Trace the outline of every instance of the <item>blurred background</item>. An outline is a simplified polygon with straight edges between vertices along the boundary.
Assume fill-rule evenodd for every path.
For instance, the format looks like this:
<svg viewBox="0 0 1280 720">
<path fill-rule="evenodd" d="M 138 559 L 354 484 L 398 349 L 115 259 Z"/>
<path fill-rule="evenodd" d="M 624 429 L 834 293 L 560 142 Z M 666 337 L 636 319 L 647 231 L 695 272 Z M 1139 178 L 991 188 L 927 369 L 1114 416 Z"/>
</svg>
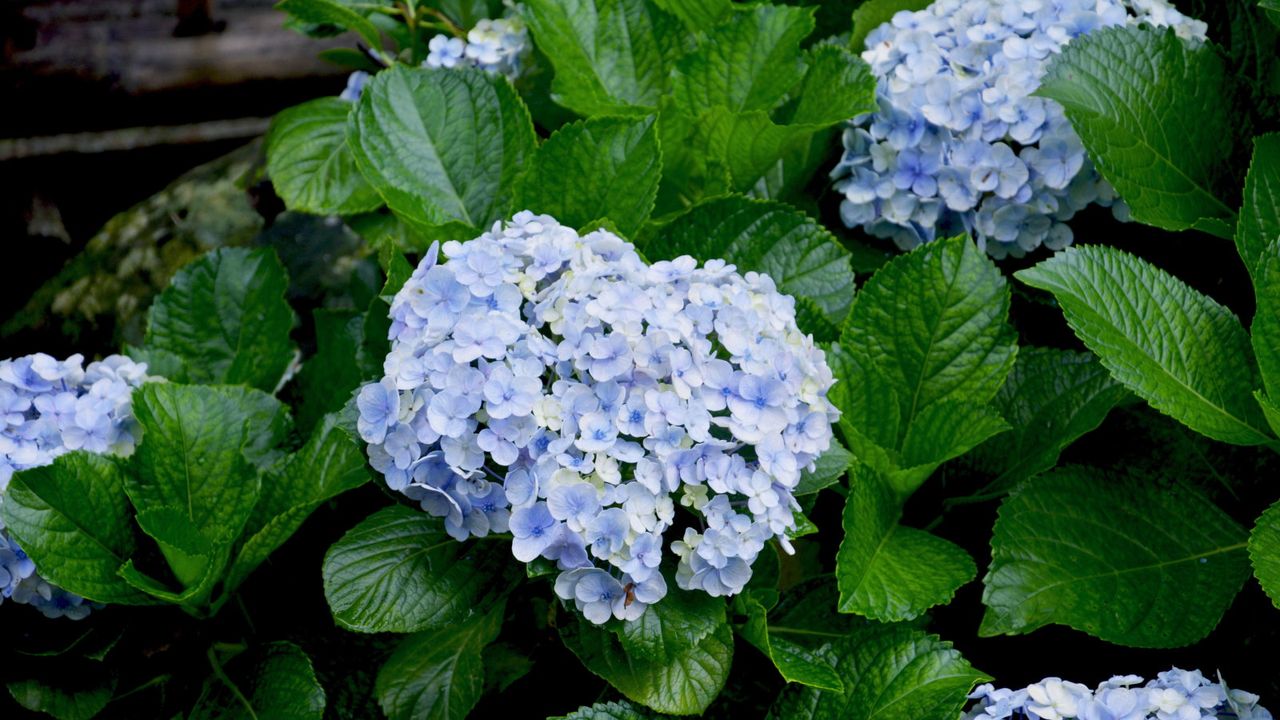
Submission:
<svg viewBox="0 0 1280 720">
<path fill-rule="evenodd" d="M 355 45 L 352 37 L 310 38 L 285 28 L 285 15 L 273 9 L 274 0 L 4 0 L 0 5 L 0 242 L 17 252 L 0 290 L 0 340 L 6 357 L 37 349 L 53 353 L 112 349 L 117 341 L 137 341 L 132 301 L 147 299 L 123 284 L 143 282 L 163 286 L 172 268 L 210 246 L 248 242 L 279 209 L 260 181 L 258 139 L 276 111 L 312 98 L 340 93 L 348 71 L 317 57 L 324 48 Z M 104 228 L 108 219 L 144 201 L 148 202 Z M 87 246 L 89 251 L 59 277 L 59 272 Z"/>
</svg>

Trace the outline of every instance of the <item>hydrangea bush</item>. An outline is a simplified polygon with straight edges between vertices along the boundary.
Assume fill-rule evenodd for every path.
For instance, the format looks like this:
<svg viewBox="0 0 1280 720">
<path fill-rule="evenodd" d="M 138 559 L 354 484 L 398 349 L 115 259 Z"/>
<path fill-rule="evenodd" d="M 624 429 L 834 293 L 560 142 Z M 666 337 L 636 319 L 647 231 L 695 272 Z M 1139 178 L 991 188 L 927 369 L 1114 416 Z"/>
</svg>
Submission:
<svg viewBox="0 0 1280 720">
<path fill-rule="evenodd" d="M 719 596 L 740 593 L 751 576 L 751 564 L 772 538 L 790 551 L 799 474 L 829 448 L 836 411 L 825 395 L 834 381 L 821 349 L 795 327 L 794 299 L 779 293 L 771 278 L 714 259 L 701 267 L 689 256 L 647 265 L 631 244 L 604 229 L 581 235 L 550 217 L 525 211 L 473 240 L 443 246 L 448 260 L 438 264 L 434 247 L 391 302 L 390 349 L 382 381 L 365 386 L 358 396 L 360 435 L 369 445 L 370 461 L 393 489 L 420 503 L 457 540 L 510 530 L 516 560 L 554 560 L 561 571 L 554 590 L 598 624 L 610 617 L 632 621 L 668 592 L 660 567 L 667 548 L 677 558 L 677 585 Z M 691 509 L 700 523 L 671 540 L 677 505 Z"/>
<path fill-rule="evenodd" d="M 1164 0 L 1074 0 L 1059 2 L 1002 2 L 995 0 L 940 0 L 917 12 L 902 11 L 867 36 L 863 57 L 877 78 L 878 111 L 854 119 L 843 135 L 844 154 L 831 173 L 844 197 L 839 210 L 844 223 L 893 240 L 902 250 L 957 233 L 971 233 L 994 257 L 1021 256 L 1042 246 L 1057 251 L 1072 243 L 1073 234 L 1067 222 L 1089 205 L 1113 206 L 1117 218 L 1127 218 L 1127 208 L 1087 158 L 1085 149 L 1058 102 L 1035 94 L 1050 62 L 1072 40 L 1104 28 L 1144 23 L 1172 29 L 1192 44 L 1205 41 L 1206 24 L 1181 14 Z"/>
<path fill-rule="evenodd" d="M 0 361 L 0 410 L 4 411 L 0 445 L 0 504 L 14 472 L 49 464 L 60 455 L 74 450 L 125 455 L 133 451 L 137 430 L 131 411 L 130 392 L 147 380 L 146 363 L 137 363 L 117 354 L 83 366 L 83 355 L 74 355 L 62 361 L 39 352 L 32 355 Z M 7 532 L 0 517 L 0 603 L 7 599 L 16 603 L 33 605 L 49 618 L 65 617 L 80 619 L 88 615 L 92 606 L 83 598 L 50 584 L 39 575 L 37 566 Z"/>
<path fill-rule="evenodd" d="M 182 262 L 117 340 L 29 316 L 1 325 L 0 405 L 0 716 L 458 720 L 466 716 L 638 720 L 688 716 L 814 720 L 1270 720 L 1280 689 L 1273 656 L 1280 634 L 1280 413 L 1280 10 L 1253 0 L 881 0 L 790 4 L 720 0 L 375 0 L 280 0 L 288 27 L 333 41 L 322 57 L 341 66 L 329 93 L 280 112 L 227 181 L 262 233 Z M 90 253 L 75 258 L 48 286 L 81 287 L 90 275 L 137 274 Z M 71 338 L 86 357 L 54 360 Z M 219 231 L 179 212 L 201 237 Z"/>
<path fill-rule="evenodd" d="M 1048 720 L 1075 718 L 1086 720 L 1197 720 L 1212 718 L 1219 720 L 1271 720 L 1272 715 L 1260 705 L 1258 695 L 1227 687 L 1224 682 L 1213 682 L 1198 671 L 1188 671 L 1174 668 L 1158 674 L 1157 678 L 1146 683 L 1137 675 L 1114 676 L 1091 690 L 1085 685 L 1056 678 L 1048 678 L 1019 690 L 999 689 L 988 683 L 979 687 L 969 697 L 979 700 L 962 719 L 967 720 L 1014 718 Z"/>
</svg>

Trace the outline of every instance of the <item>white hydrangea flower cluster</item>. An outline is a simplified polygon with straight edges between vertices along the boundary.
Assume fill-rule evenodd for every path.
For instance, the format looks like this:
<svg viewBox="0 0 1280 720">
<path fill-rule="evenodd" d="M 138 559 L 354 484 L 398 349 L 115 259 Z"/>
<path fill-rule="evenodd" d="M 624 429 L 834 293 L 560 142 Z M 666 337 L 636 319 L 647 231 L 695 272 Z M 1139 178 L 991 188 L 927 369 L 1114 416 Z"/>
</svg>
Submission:
<svg viewBox="0 0 1280 720">
<path fill-rule="evenodd" d="M 665 534 L 677 523 L 677 503 L 690 509 L 694 523 L 669 547 L 677 559 L 676 584 L 718 596 L 741 592 L 757 556 L 772 537 L 789 550 L 787 533 L 796 528 L 794 491 L 803 470 L 828 448 L 837 412 L 826 396 L 834 381 L 822 350 L 796 328 L 793 298 L 779 293 L 770 277 L 714 260 L 700 268 L 690 256 L 646 265 L 630 243 L 603 229 L 582 236 L 548 216 L 525 211 L 472 241 L 444 245 L 448 261 L 437 265 L 433 248 L 394 300 L 385 378 L 362 388 L 357 398 L 360 434 L 367 443 L 370 461 L 392 488 L 417 501 L 457 539 L 511 531 L 513 555 L 523 563 L 545 557 L 561 570 L 554 588 L 595 623 L 636 617 L 668 592 L 660 567 Z"/>
<path fill-rule="evenodd" d="M 76 354 L 62 361 L 45 354 L 38 354 L 0 361 L 0 504 L 15 471 L 46 465 L 62 454 L 75 450 L 126 455 L 132 452 L 138 432 L 131 410 L 131 391 L 147 380 L 145 365 L 116 354 L 82 368 L 83 356 Z M 6 599 L 34 606 L 48 617 L 84 618 L 92 607 L 81 597 L 51 585 L 40 576 L 33 562 L 8 535 L 0 519 L 0 604 Z"/>
<path fill-rule="evenodd" d="M 868 35 L 864 57 L 878 80 L 879 111 L 855 118 L 842 136 L 845 152 L 831 174 L 844 198 L 839 211 L 845 224 L 894 241 L 904 251 L 941 236 L 970 232 L 994 257 L 1020 256 L 1042 245 L 1057 250 L 1071 244 L 1073 234 L 1065 222 L 1090 204 L 1110 206 L 1121 221 L 1129 212 L 1086 157 L 1085 151 L 1058 102 L 1034 96 L 1051 60 L 1072 39 L 1105 27 L 1142 23 L 1171 27 L 1188 42 L 1203 42 L 1207 26 L 1176 11 L 1164 0 L 939 0 L 922 11 L 902 11 Z"/>
<path fill-rule="evenodd" d="M 1092 691 L 1087 686 L 1051 677 L 1020 690 L 996 689 L 989 683 L 981 686 L 968 697 L 980 701 L 960 720 L 1067 720 L 1272 720 L 1272 715 L 1258 704 L 1259 696 L 1239 690 L 1229 689 L 1221 679 L 1215 684 L 1198 671 L 1186 671 L 1175 667 L 1143 685 L 1143 678 L 1133 675 L 1112 677 Z"/>
<path fill-rule="evenodd" d="M 423 65 L 427 67 L 444 67 L 473 66 L 488 72 L 501 74 L 513 81 L 519 77 L 531 51 L 527 26 L 518 16 L 494 19 L 481 19 L 467 34 L 466 39 L 438 34 L 429 41 L 429 54 Z"/>
</svg>

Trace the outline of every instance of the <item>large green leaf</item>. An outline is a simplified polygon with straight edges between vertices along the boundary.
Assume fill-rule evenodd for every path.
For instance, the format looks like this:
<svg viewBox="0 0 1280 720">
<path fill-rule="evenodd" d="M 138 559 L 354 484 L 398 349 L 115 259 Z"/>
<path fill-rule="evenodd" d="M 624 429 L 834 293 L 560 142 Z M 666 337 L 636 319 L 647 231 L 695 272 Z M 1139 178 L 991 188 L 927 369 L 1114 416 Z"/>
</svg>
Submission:
<svg viewBox="0 0 1280 720">
<path fill-rule="evenodd" d="M 74 689 L 60 685 L 56 686 L 34 679 L 9 682 L 6 687 L 14 700 L 25 709 L 50 716 L 58 720 L 90 720 L 102 712 L 112 698 L 115 685 L 114 679 L 108 681 L 88 684 L 81 677 L 70 679 L 76 685 Z"/>
<path fill-rule="evenodd" d="M 1217 440 L 1248 446 L 1272 442 L 1252 394 L 1257 384 L 1257 371 L 1248 337 L 1235 314 L 1161 270 L 1127 253 L 1104 246 L 1071 247 L 1034 267 L 1017 273 L 1017 277 L 1031 286 L 1051 291 L 1062 307 L 1067 320 L 1078 337 L 1099 357 L 1113 377 L 1155 407 L 1195 430 Z"/>
<path fill-rule="evenodd" d="M 85 452 L 72 452 L 59 457 L 50 465 L 17 472 L 12 477 L 0 507 L 0 513 L 9 534 L 37 564 L 43 577 L 69 591 L 95 601 L 126 604 L 145 604 L 151 601 L 119 577 L 116 572 L 134 551 L 131 511 L 125 492 L 123 473 L 113 459 Z"/>
<path fill-rule="evenodd" d="M 395 213 L 425 234 L 472 232 L 508 215 L 517 177 L 536 144 L 532 123 L 522 101 L 504 78 L 474 68 L 432 69 L 397 66 L 376 75 L 366 86 L 350 121 L 348 141 L 361 170 Z"/>
<path fill-rule="evenodd" d="M 412 632 L 442 628 L 482 611 L 504 596 L 512 581 L 513 563 L 503 537 L 491 537 L 460 543 L 444 533 L 441 520 L 418 510 L 398 505 L 373 513 L 334 544 L 326 554 L 322 570 L 326 598 L 339 626 L 358 632 Z"/>
<path fill-rule="evenodd" d="M 1252 163 L 1245 182 L 1244 203 L 1237 228 L 1236 241 L 1240 254 L 1252 276 L 1256 297 L 1256 311 L 1251 328 L 1252 345 L 1256 355 L 1264 387 L 1272 399 L 1280 397 L 1280 134 L 1270 134 L 1255 139 Z"/>
<path fill-rule="evenodd" d="M 324 502 L 369 480 L 363 449 L 338 425 L 336 413 L 324 418 L 303 447 L 289 457 L 282 467 L 265 474 L 261 494 L 243 531 L 245 540 L 230 570 L 226 581 L 228 588 L 234 589 L 277 548 L 292 536 L 312 512 Z"/>
<path fill-rule="evenodd" d="M 130 462 L 131 473 L 125 487 L 138 510 L 153 508 L 178 508 L 195 530 L 217 544 L 229 545 L 245 525 L 261 490 L 258 471 L 241 450 L 260 429 L 261 419 L 252 403 L 258 392 L 235 387 L 190 386 L 167 383 L 148 383 L 134 392 L 133 411 L 145 434 Z"/>
<path fill-rule="evenodd" d="M 281 0 L 275 7 L 304 23 L 316 25 L 329 25 L 351 30 L 357 33 L 368 47 L 381 50 L 381 38 L 375 25 L 367 18 L 349 7 L 347 3 L 336 0 Z"/>
<path fill-rule="evenodd" d="M 1244 263 L 1257 283 L 1257 270 L 1268 249 L 1280 244 L 1280 132 L 1254 138 L 1252 161 L 1244 183 L 1243 204 L 1236 230 L 1235 240 L 1238 251 Z"/>
<path fill-rule="evenodd" d="M 171 354 L 182 362 L 186 382 L 246 384 L 271 393 L 276 388 L 296 352 L 288 336 L 296 318 L 284 297 L 288 281 L 282 266 L 271 249 L 226 248 L 214 251 L 183 267 L 151 306 L 144 350 Z"/>
<path fill-rule="evenodd" d="M 234 660 L 220 677 L 210 679 L 187 720 L 322 720 L 326 705 L 326 693 L 316 679 L 309 657 L 299 648 L 290 642 L 273 642 Z"/>
<path fill-rule="evenodd" d="M 627 697 L 657 711 L 674 714 L 700 714 L 710 705 L 723 687 L 728 675 L 733 656 L 733 635 L 728 625 L 723 623 L 694 643 L 672 635 L 664 639 L 669 645 L 681 649 L 664 659 L 629 654 L 615 634 L 607 629 L 578 620 L 561 627 L 561 636 L 565 644 L 591 672 L 603 678 Z M 663 602 L 649 608 L 645 614 L 662 611 Z M 663 628 L 676 628 L 677 623 L 663 623 Z"/>
<path fill-rule="evenodd" d="M 839 611 L 858 614 L 876 620 L 892 622 L 915 618 L 932 606 L 949 602 L 958 588 L 974 579 L 977 570 L 973 561 L 963 549 L 948 541 L 921 530 L 900 525 L 901 507 L 898 495 L 888 483 L 871 470 L 861 467 L 851 475 L 851 486 L 843 516 L 844 537 L 837 555 L 835 573 L 840 591 Z"/>
<path fill-rule="evenodd" d="M 994 437 L 975 451 L 978 466 L 995 476 L 989 486 L 991 493 L 1006 490 L 1022 480 L 1054 467 L 1062 450 L 1077 439 L 1100 425 L 1112 408 L 1129 397 L 1127 390 L 1113 379 L 1092 353 L 1043 348 L 1021 347 L 1013 371 L 992 402 L 1013 429 Z"/>
<path fill-rule="evenodd" d="M 809 67 L 801 89 L 799 102 L 789 122 L 804 125 L 830 125 L 843 122 L 854 116 L 876 110 L 875 96 L 876 82 L 868 64 L 846 50 L 834 45 L 825 44 L 814 47 L 808 54 Z"/>
<path fill-rule="evenodd" d="M 833 323 L 841 323 L 854 296 L 854 279 L 848 253 L 821 225 L 804 214 L 780 203 L 730 196 L 699 205 L 666 226 L 658 239 L 644 248 L 650 260 L 668 259 L 687 254 L 701 261 L 720 258 L 736 265 L 742 271 L 751 270 L 768 274 L 783 293 L 813 299 Z"/>
<path fill-rule="evenodd" d="M 986 611 L 980 635 L 1025 633 L 1051 623 L 1064 624 L 1113 643 L 1142 647 L 1176 647 L 1191 644 L 1210 634 L 1249 574 L 1245 531 L 1206 498 L 1180 485 L 1171 486 L 1134 476 L 1110 476 L 1098 470 L 1072 466 L 1031 479 L 1014 491 L 1001 506 L 992 541 L 992 561 L 984 581 Z"/>
<path fill-rule="evenodd" d="M 1272 506 L 1259 517 L 1248 542 L 1248 550 L 1256 578 L 1276 606 L 1280 609 L 1280 501 Z"/>
<path fill-rule="evenodd" d="M 1251 328 L 1251 344 L 1256 356 L 1263 387 L 1272 400 L 1280 397 L 1280 235 L 1260 256 L 1254 282 L 1256 295 L 1256 311 Z"/>
<path fill-rule="evenodd" d="M 380 705 L 389 720 L 464 720 L 483 693 L 485 677 L 481 651 L 497 637 L 502 625 L 504 607 L 500 604 L 485 614 L 477 613 L 459 622 L 431 631 L 414 634 L 403 640 L 377 674 L 376 691 Z"/>
<path fill-rule="evenodd" d="M 678 108 L 692 114 L 717 106 L 736 112 L 773 109 L 804 76 L 805 67 L 800 57 L 800 42 L 814 30 L 813 8 L 761 4 L 734 9 L 728 21 L 710 30 L 698 50 L 678 60 L 672 79 L 674 97 Z"/>
<path fill-rule="evenodd" d="M 1014 362 L 1017 348 L 1012 328 L 1006 323 L 1010 292 L 1000 272 L 973 243 L 962 237 L 933 242 L 886 264 L 864 285 L 853 305 L 839 344 L 827 356 L 838 381 L 830 396 L 842 412 L 840 426 L 854 456 L 883 475 L 902 498 L 908 496 L 944 461 L 957 457 L 1008 426 L 988 403 L 1002 384 Z"/>
<path fill-rule="evenodd" d="M 137 588 L 157 598 L 190 606 L 200 606 L 209 598 L 226 558 L 226 552 L 194 527 L 183 508 L 157 506 L 140 511 L 136 518 L 139 527 L 155 541 L 178 583 L 179 590 L 142 573 L 131 561 L 120 572 L 122 577 Z"/>
<path fill-rule="evenodd" d="M 564 126 L 545 141 L 533 158 L 519 185 L 515 205 L 519 208 L 552 215 L 564 225 L 587 229 L 589 223 L 607 218 L 623 236 L 633 237 L 652 211 L 662 170 L 655 115 L 645 117 L 589 119 Z"/>
<path fill-rule="evenodd" d="M 267 168 L 275 189 L 289 209 L 319 214 L 353 214 L 373 210 L 381 206 L 382 200 L 357 168 L 347 142 L 347 121 L 353 104 L 337 98 L 320 98 L 286 109 L 273 118 L 266 140 Z"/>
<path fill-rule="evenodd" d="M 702 33 L 715 27 L 728 18 L 733 5 L 732 0 L 654 0 L 655 5 L 679 18 L 690 32 L 697 33 Z"/>
<path fill-rule="evenodd" d="M 529 0 L 526 14 L 536 43 L 554 67 L 553 98 L 559 104 L 583 116 L 632 113 L 655 108 L 667 90 L 672 64 L 687 48 L 690 38 L 680 21 L 645 0 Z"/>
<path fill-rule="evenodd" d="M 1006 321 L 1010 300 L 1009 290 L 999 270 L 971 240 L 960 237 L 929 243 L 884 265 L 862 288 L 844 330 L 841 343 L 846 350 L 862 353 L 872 368 L 885 376 L 899 402 L 899 437 L 904 439 L 911 424 L 928 405 L 946 399 L 985 403 L 993 397 L 1012 368 L 1017 350 L 1014 332 Z"/>
<path fill-rule="evenodd" d="M 630 657 L 662 663 L 671 661 L 685 653 L 692 647 L 726 623 L 724 599 L 701 592 L 681 590 L 671 582 L 671 589 L 661 602 L 650 607 L 637 619 L 621 623 L 616 633 L 623 649 Z"/>
<path fill-rule="evenodd" d="M 1037 94 L 1060 102 L 1096 166 L 1131 208 L 1134 219 L 1171 231 L 1198 227 L 1228 238 L 1234 219 L 1234 192 L 1224 193 L 1224 181 L 1234 141 L 1224 66 L 1216 50 L 1208 46 L 1192 49 L 1170 29 L 1142 25 L 1103 29 L 1076 39 L 1051 61 Z"/>
<path fill-rule="evenodd" d="M 966 695 L 976 683 L 989 679 L 971 666 L 949 643 L 905 626 L 870 624 L 860 628 L 847 638 L 834 642 L 831 648 L 836 657 L 835 670 L 845 686 L 842 693 L 792 685 L 784 690 L 769 713 L 769 718 L 776 720 L 876 720 L 892 718 L 940 719 L 957 717 L 966 701 Z"/>
</svg>

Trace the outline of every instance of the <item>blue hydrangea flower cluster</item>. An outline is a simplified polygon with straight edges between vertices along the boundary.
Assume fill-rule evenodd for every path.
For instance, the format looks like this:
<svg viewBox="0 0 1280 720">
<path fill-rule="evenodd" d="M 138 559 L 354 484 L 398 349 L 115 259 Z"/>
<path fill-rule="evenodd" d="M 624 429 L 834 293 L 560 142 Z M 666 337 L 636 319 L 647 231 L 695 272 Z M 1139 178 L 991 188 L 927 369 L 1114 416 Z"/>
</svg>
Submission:
<svg viewBox="0 0 1280 720">
<path fill-rule="evenodd" d="M 677 585 L 718 596 L 739 593 L 750 578 L 752 563 L 771 538 L 790 551 L 787 534 L 796 528 L 794 490 L 804 469 L 829 447 L 836 411 L 826 396 L 834 381 L 822 350 L 796 328 L 793 298 L 779 293 L 771 278 L 715 260 L 700 267 L 690 256 L 646 265 L 631 244 L 604 230 L 581 235 L 548 216 L 523 212 L 474 240 L 443 245 L 449 261 L 437 264 L 434 247 L 392 302 L 391 348 L 381 381 L 360 389 L 358 427 L 372 463 L 392 488 L 417 501 L 457 539 L 510 531 L 514 557 L 525 563 L 543 557 L 559 566 L 555 590 L 594 623 L 637 617 L 668 592 L 661 569 L 665 532 L 676 536 L 677 505 L 689 508 L 692 524 L 671 544 Z"/>
<path fill-rule="evenodd" d="M 527 27 L 519 17 L 481 19 L 467 34 L 466 39 L 438 34 L 429 41 L 429 54 L 423 66 L 451 68 L 461 66 L 473 66 L 488 72 L 501 74 L 513 81 L 518 78 L 528 58 L 531 48 Z"/>
<path fill-rule="evenodd" d="M 1063 720 L 1068 719 L 1091 720 L 1272 720 L 1272 715 L 1258 704 L 1260 698 L 1253 694 L 1229 688 L 1220 680 L 1215 684 L 1198 671 L 1189 671 L 1173 668 L 1143 685 L 1143 678 L 1133 675 L 1112 677 L 1092 691 L 1084 685 L 1055 678 L 1048 678 L 1020 690 L 996 689 L 990 684 L 981 685 L 969 697 L 979 701 L 961 720 Z"/>
<path fill-rule="evenodd" d="M 117 355 L 82 367 L 83 357 L 77 354 L 61 361 L 44 354 L 38 354 L 0 361 L 0 504 L 15 471 L 45 465 L 66 452 L 81 450 L 96 453 L 130 454 L 137 434 L 131 408 L 131 390 L 147 380 L 145 365 Z M 0 604 L 6 599 L 34 606 L 48 617 L 84 618 L 91 606 L 81 597 L 55 587 L 40 577 L 33 562 L 7 534 L 0 520 Z"/>
<path fill-rule="evenodd" d="M 1055 250 L 1071 244 L 1072 232 L 1065 223 L 1090 204 L 1109 205 L 1120 220 L 1127 220 L 1128 210 L 1087 159 L 1084 148 L 1057 102 L 1034 96 L 1051 58 L 1073 39 L 1101 28 L 1141 22 L 1171 28 L 1191 42 L 1204 41 L 1206 24 L 1184 16 L 1163 0 L 939 0 L 922 11 L 902 11 L 868 35 L 864 57 L 878 80 L 879 111 L 855 118 L 843 134 L 844 155 L 831 173 L 844 197 L 839 211 L 845 224 L 894 241 L 904 251 L 939 237 L 968 232 L 995 257 L 1020 256 L 1042 245 Z"/>
<path fill-rule="evenodd" d="M 428 44 L 428 57 L 422 63 L 423 67 L 440 68 L 475 67 L 487 72 L 500 74 L 514 82 L 526 68 L 532 49 L 526 24 L 518 17 L 482 19 L 467 33 L 466 39 L 440 34 L 433 37 Z M 355 71 L 349 75 L 346 86 L 338 98 L 354 103 L 360 99 L 364 86 L 372 76 L 366 71 Z"/>
</svg>

